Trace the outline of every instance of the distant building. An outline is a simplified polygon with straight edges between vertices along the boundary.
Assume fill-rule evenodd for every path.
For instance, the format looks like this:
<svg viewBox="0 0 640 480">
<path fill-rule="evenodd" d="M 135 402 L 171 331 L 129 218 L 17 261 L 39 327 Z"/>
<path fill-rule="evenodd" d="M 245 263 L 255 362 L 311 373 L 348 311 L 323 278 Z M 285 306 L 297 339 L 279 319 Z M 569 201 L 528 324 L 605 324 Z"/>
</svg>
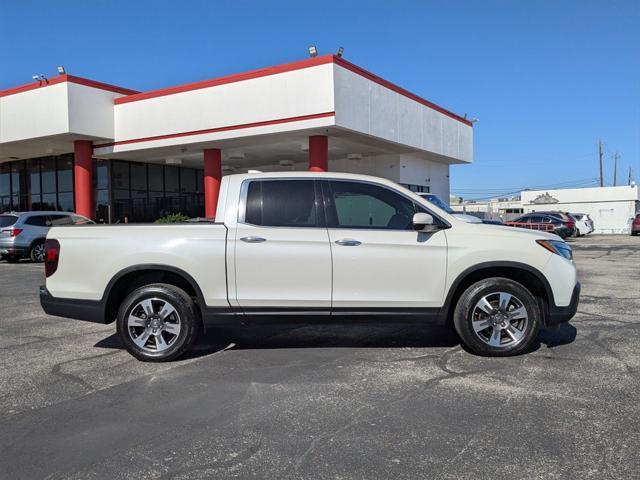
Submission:
<svg viewBox="0 0 640 480">
<path fill-rule="evenodd" d="M 640 192 L 637 185 L 629 186 L 603 187 L 529 191 L 523 191 L 521 195 L 524 212 L 547 211 L 560 211 L 589 214 L 594 223 L 595 233 L 608 234 L 629 234 L 632 220 L 640 208 Z"/>
<path fill-rule="evenodd" d="M 519 196 L 505 198 L 497 198 L 486 200 L 464 200 L 460 197 L 452 198 L 450 206 L 456 211 L 463 212 L 485 219 L 500 219 L 504 221 L 509 221 L 523 214 L 522 204 Z"/>
</svg>

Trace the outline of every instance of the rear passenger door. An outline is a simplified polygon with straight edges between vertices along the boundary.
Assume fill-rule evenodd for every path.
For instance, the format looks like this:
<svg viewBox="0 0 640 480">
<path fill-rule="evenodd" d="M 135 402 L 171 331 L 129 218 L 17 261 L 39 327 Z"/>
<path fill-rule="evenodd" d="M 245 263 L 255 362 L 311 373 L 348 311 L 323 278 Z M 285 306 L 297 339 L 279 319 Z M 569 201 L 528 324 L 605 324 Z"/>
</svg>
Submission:
<svg viewBox="0 0 640 480">
<path fill-rule="evenodd" d="M 313 179 L 249 179 L 242 184 L 238 222 L 233 243 L 234 248 L 235 284 L 236 300 L 246 313 L 291 313 L 310 310 L 328 314 L 331 303 L 331 254 L 318 185 Z"/>
</svg>

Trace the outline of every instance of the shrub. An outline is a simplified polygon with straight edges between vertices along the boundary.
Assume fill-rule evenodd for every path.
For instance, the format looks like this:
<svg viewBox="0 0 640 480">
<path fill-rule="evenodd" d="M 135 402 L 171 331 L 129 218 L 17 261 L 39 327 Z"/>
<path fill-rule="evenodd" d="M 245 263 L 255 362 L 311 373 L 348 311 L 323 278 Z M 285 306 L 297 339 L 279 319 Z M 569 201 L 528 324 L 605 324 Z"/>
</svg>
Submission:
<svg viewBox="0 0 640 480">
<path fill-rule="evenodd" d="M 167 215 L 156 220 L 155 223 L 167 224 L 170 223 L 179 223 L 187 221 L 190 218 L 180 213 L 173 213 L 168 215 Z"/>
</svg>

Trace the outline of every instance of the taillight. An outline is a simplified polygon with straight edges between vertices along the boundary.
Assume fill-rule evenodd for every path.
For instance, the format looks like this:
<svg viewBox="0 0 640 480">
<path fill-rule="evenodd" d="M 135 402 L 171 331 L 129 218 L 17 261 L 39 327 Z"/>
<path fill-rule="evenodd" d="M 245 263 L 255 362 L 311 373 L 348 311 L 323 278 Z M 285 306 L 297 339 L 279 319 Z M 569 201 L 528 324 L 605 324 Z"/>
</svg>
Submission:
<svg viewBox="0 0 640 480">
<path fill-rule="evenodd" d="M 54 239 L 45 239 L 45 276 L 49 277 L 55 273 L 57 269 L 58 265 L 60 250 L 60 245 L 58 241 Z"/>
<path fill-rule="evenodd" d="M 24 229 L 14 228 L 9 228 L 1 230 L 1 232 L 7 232 L 9 233 L 11 237 L 15 237 L 19 235 L 23 230 Z"/>
</svg>

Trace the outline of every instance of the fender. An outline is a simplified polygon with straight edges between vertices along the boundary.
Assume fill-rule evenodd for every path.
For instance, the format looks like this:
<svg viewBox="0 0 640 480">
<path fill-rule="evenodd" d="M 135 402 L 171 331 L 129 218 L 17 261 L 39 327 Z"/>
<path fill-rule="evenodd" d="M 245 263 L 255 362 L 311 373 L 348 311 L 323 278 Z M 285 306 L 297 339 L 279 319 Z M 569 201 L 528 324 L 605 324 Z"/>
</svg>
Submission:
<svg viewBox="0 0 640 480">
<path fill-rule="evenodd" d="M 192 276 L 183 270 L 172 266 L 160 264 L 140 264 L 138 265 L 130 266 L 116 273 L 111 279 L 107 285 L 100 301 L 105 307 L 114 285 L 123 277 L 128 274 L 136 271 L 151 270 L 163 270 L 183 277 L 190 285 L 196 294 L 197 301 L 201 309 L 206 307 L 203 294 L 198 284 Z"/>
<path fill-rule="evenodd" d="M 470 275 L 480 270 L 492 268 L 510 268 L 522 270 L 532 274 L 543 284 L 548 301 L 549 307 L 555 307 L 555 302 L 552 289 L 548 281 L 542 272 L 531 266 L 523 263 L 510 261 L 492 261 L 476 264 L 466 269 L 461 273 L 456 278 L 452 283 L 449 289 L 443 306 L 441 310 L 441 318 L 442 322 L 446 322 L 454 296 L 461 283 Z"/>
</svg>

